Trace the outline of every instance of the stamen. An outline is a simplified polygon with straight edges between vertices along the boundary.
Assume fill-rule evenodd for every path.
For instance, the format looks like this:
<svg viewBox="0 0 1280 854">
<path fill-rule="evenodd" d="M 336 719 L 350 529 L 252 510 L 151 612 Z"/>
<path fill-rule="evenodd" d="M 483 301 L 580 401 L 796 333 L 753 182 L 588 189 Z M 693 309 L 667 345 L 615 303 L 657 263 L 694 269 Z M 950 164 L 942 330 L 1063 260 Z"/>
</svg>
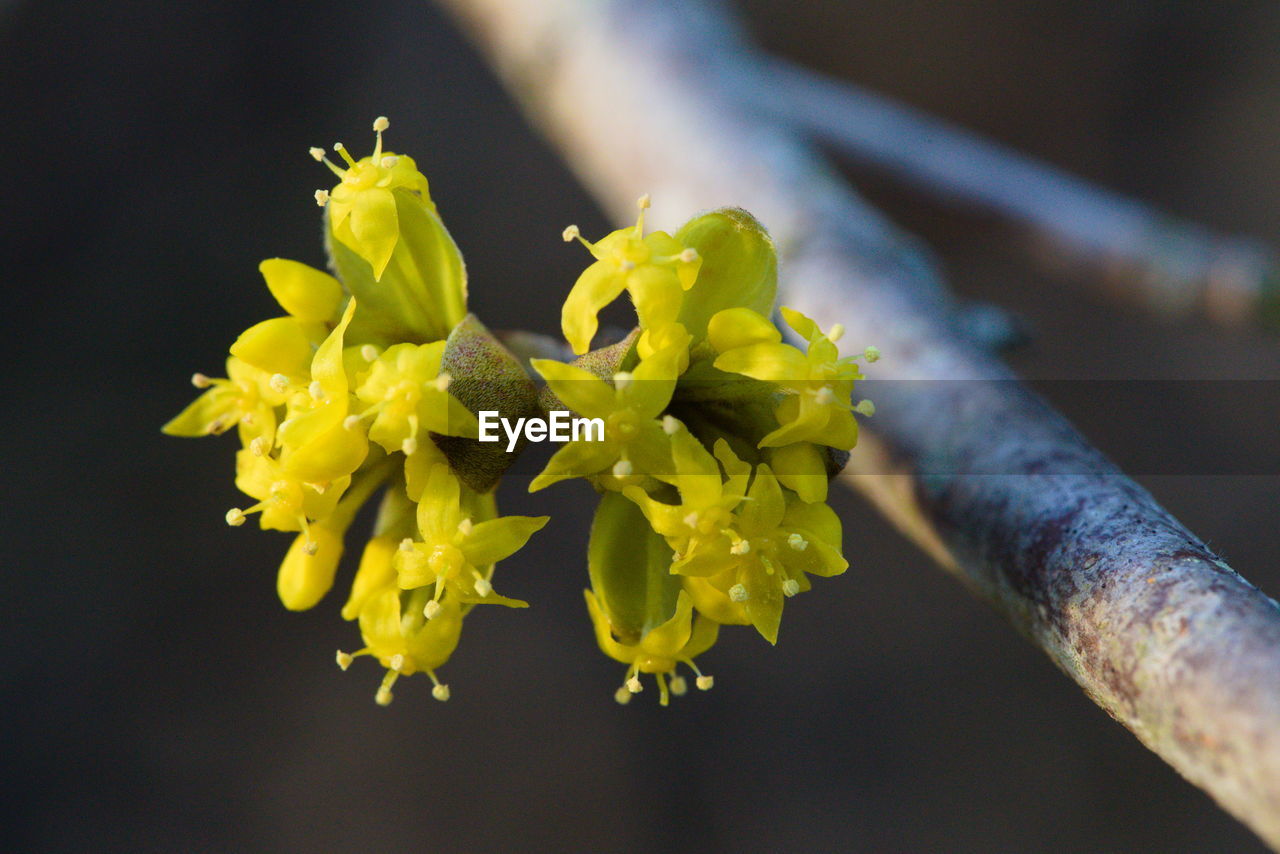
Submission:
<svg viewBox="0 0 1280 854">
<path fill-rule="evenodd" d="M 733 602 L 740 603 L 747 601 L 749 597 L 748 591 L 742 583 L 737 583 L 732 586 L 728 592 L 729 597 Z"/>
<path fill-rule="evenodd" d="M 637 205 L 639 212 L 636 224 L 634 228 L 636 238 L 642 238 L 644 229 L 644 218 L 645 210 L 649 208 L 651 203 L 650 196 L 646 194 L 637 199 Z"/>
<path fill-rule="evenodd" d="M 831 327 L 826 336 L 829 341 L 836 342 L 840 340 L 845 335 L 845 328 L 841 323 L 836 323 Z"/>
<path fill-rule="evenodd" d="M 650 195 L 646 193 L 637 200 L 637 206 L 639 210 L 643 211 L 647 209 L 651 206 L 651 199 Z"/>
<path fill-rule="evenodd" d="M 438 601 L 433 599 L 428 601 L 424 607 L 423 612 L 424 617 L 429 620 L 434 618 L 441 610 L 441 606 Z"/>
<path fill-rule="evenodd" d="M 310 155 L 318 162 L 322 162 L 325 157 L 324 149 L 319 147 L 311 147 L 309 150 Z"/>
<path fill-rule="evenodd" d="M 686 694 L 688 689 L 687 683 L 684 677 L 680 675 L 675 675 L 670 681 L 670 692 L 676 696 L 682 696 Z"/>
<path fill-rule="evenodd" d="M 620 459 L 612 466 L 612 473 L 615 477 L 624 478 L 631 476 L 634 470 L 631 461 L 624 459 Z"/>
<path fill-rule="evenodd" d="M 829 405 L 833 403 L 835 399 L 834 391 L 828 386 L 822 386 L 815 394 L 815 402 L 821 405 Z"/>
<path fill-rule="evenodd" d="M 685 263 L 691 263 L 697 260 L 699 256 L 697 250 L 691 247 L 683 250 L 679 255 L 679 260 Z"/>
<path fill-rule="evenodd" d="M 451 374 L 447 372 L 441 372 L 435 379 L 432 384 L 436 390 L 442 392 L 447 391 L 451 384 L 452 380 Z"/>
<path fill-rule="evenodd" d="M 391 689 L 400 674 L 389 669 L 375 695 L 375 701 L 378 705 L 385 706 L 389 705 L 393 699 L 393 695 Z"/>
<path fill-rule="evenodd" d="M 864 357 L 868 363 L 873 363 L 879 360 L 881 353 L 877 347 L 873 346 L 868 346 L 864 351 Z"/>
<path fill-rule="evenodd" d="M 478 596 L 482 598 L 487 598 L 493 591 L 492 584 L 486 579 L 478 574 L 474 583 L 474 588 Z"/>
<path fill-rule="evenodd" d="M 787 579 L 782 585 L 781 589 L 785 596 L 792 597 L 800 592 L 800 584 L 794 579 Z"/>
<path fill-rule="evenodd" d="M 310 540 L 304 544 L 302 551 L 309 556 L 313 556 L 318 553 L 319 545 L 318 541 Z"/>
<path fill-rule="evenodd" d="M 348 165 L 350 167 L 355 167 L 357 164 L 345 147 L 342 142 L 338 142 L 333 145 L 333 150 L 339 154 Z"/>
<path fill-rule="evenodd" d="M 632 674 L 628 679 L 625 684 L 626 689 L 632 694 L 640 693 L 643 689 L 643 686 L 637 674 Z"/>
<path fill-rule="evenodd" d="M 862 399 L 854 408 L 854 410 L 863 415 L 869 417 L 874 415 L 876 410 L 874 403 L 867 399 Z"/>
<path fill-rule="evenodd" d="M 790 548 L 797 551 L 803 551 L 808 547 L 809 543 L 801 534 L 794 532 L 789 535 L 787 542 Z"/>
<path fill-rule="evenodd" d="M 730 553 L 736 555 L 743 555 L 748 554 L 751 550 L 750 542 L 746 539 L 741 539 L 730 546 Z M 743 600 L 746 599 L 744 594 Z M 740 587 L 742 585 L 735 585 Z M 730 592 L 732 593 L 732 588 Z M 745 595 L 745 587 L 744 592 Z"/>
<path fill-rule="evenodd" d="M 253 439 L 249 445 L 249 449 L 254 456 L 260 457 L 265 456 L 269 448 L 269 443 L 265 437 L 260 436 Z"/>
<path fill-rule="evenodd" d="M 445 702 L 450 699 L 451 693 L 448 685 L 444 684 L 436 684 L 432 690 L 432 695 L 434 699 L 441 702 Z"/>
<path fill-rule="evenodd" d="M 205 374 L 197 372 L 192 375 L 191 380 L 191 384 L 195 387 L 199 389 L 207 388 L 213 384 L 212 380 Z"/>
<path fill-rule="evenodd" d="M 239 508 L 231 508 L 225 515 L 226 522 L 229 526 L 236 527 L 243 525 L 246 520 L 246 515 L 244 511 Z"/>
<path fill-rule="evenodd" d="M 290 383 L 287 377 L 279 373 L 272 375 L 268 382 L 269 387 L 274 391 L 281 394 L 287 391 Z"/>
<path fill-rule="evenodd" d="M 664 415 L 661 423 L 663 431 L 669 436 L 674 435 L 679 431 L 680 423 L 674 416 L 668 415 Z"/>
<path fill-rule="evenodd" d="M 374 121 L 372 127 L 374 131 L 379 133 L 389 129 L 389 121 L 387 117 L 383 116 L 378 116 Z"/>
<path fill-rule="evenodd" d="M 613 382 L 615 390 L 621 391 L 627 388 L 633 379 L 633 374 L 626 372 L 619 372 L 614 374 L 613 378 Z"/>
<path fill-rule="evenodd" d="M 366 344 L 361 347 L 360 352 L 361 357 L 367 362 L 374 362 L 378 357 L 378 352 L 377 348 L 370 344 Z"/>
<path fill-rule="evenodd" d="M 660 705 L 664 707 L 668 706 L 670 697 L 667 682 L 664 673 L 660 672 L 656 674 L 656 680 L 658 684 L 660 692 Z"/>
<path fill-rule="evenodd" d="M 401 450 L 407 456 L 412 456 L 418 450 L 418 442 L 417 438 L 412 436 L 402 441 Z"/>
<path fill-rule="evenodd" d="M 398 653 L 390 658 L 388 665 L 390 669 L 397 672 L 401 672 L 403 668 L 405 659 L 403 654 Z"/>
<path fill-rule="evenodd" d="M 614 698 L 617 703 L 621 705 L 627 705 L 631 700 L 631 692 L 624 686 L 618 688 L 614 695 Z"/>
<path fill-rule="evenodd" d="M 700 520 L 700 516 L 698 512 L 694 511 L 686 515 L 682 520 L 684 524 L 691 528 L 697 528 L 698 524 Z"/>
<path fill-rule="evenodd" d="M 580 231 L 578 226 L 571 224 L 562 231 L 562 239 L 566 242 L 570 242 L 580 237 Z"/>
<path fill-rule="evenodd" d="M 381 167 L 385 169 L 390 169 L 396 166 L 399 160 L 399 156 L 393 155 L 388 155 L 383 157 L 378 162 Z"/>
<path fill-rule="evenodd" d="M 336 662 L 342 671 L 346 671 L 352 663 L 354 656 L 349 653 L 338 650 L 336 653 Z"/>
<path fill-rule="evenodd" d="M 408 552 L 413 551 L 415 544 L 413 538 L 407 537 L 400 542 L 399 547 L 400 551 Z"/>
<path fill-rule="evenodd" d="M 463 519 L 458 523 L 457 530 L 464 538 L 470 535 L 473 529 L 473 523 L 470 517 L 468 517 Z"/>
<path fill-rule="evenodd" d="M 699 690 L 706 691 L 710 690 L 714 685 L 714 677 L 709 675 L 699 675 L 696 680 L 696 685 Z"/>
<path fill-rule="evenodd" d="M 343 421 L 343 428 L 349 431 L 352 431 L 358 428 L 361 420 L 360 416 L 356 415 L 348 415 Z"/>
<path fill-rule="evenodd" d="M 326 395 L 320 382 L 317 380 L 311 382 L 308 387 L 308 392 L 312 399 L 316 401 L 320 401 L 324 399 Z"/>
</svg>

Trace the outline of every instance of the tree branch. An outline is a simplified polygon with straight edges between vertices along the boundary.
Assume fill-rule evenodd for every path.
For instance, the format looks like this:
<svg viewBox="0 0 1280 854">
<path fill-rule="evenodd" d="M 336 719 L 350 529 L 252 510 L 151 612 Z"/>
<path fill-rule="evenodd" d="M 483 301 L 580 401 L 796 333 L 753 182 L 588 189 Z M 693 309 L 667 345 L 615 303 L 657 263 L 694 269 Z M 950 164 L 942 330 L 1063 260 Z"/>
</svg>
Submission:
<svg viewBox="0 0 1280 854">
<path fill-rule="evenodd" d="M 1202 310 L 1215 323 L 1276 322 L 1280 273 L 1274 253 L 1257 240 L 1216 233 L 1080 179 L 1061 170 L 887 98 L 777 59 L 765 58 L 750 67 L 756 74 L 750 85 L 760 106 L 779 120 L 810 134 L 853 158 L 885 170 L 919 190 L 985 208 L 1034 230 L 1049 250 L 1087 268 L 1111 295 L 1140 304 L 1161 316 L 1180 316 Z"/>
<path fill-rule="evenodd" d="M 551 136 L 590 188 L 622 220 L 642 192 L 653 193 L 655 222 L 672 226 L 693 211 L 735 203 L 749 209 L 771 228 L 780 252 L 782 300 L 826 324 L 843 322 L 848 340 L 881 347 L 876 378 L 931 381 L 884 383 L 876 393 L 877 413 L 846 474 L 908 535 L 1004 614 L 1111 715 L 1275 847 L 1280 839 L 1280 609 L 1220 561 L 1137 485 L 1117 470 L 965 333 L 926 249 L 894 227 L 836 178 L 795 129 L 761 108 L 753 89 L 765 70 L 719 8 L 694 2 L 557 0 L 443 0 L 475 34 L 531 116 Z"/>
</svg>

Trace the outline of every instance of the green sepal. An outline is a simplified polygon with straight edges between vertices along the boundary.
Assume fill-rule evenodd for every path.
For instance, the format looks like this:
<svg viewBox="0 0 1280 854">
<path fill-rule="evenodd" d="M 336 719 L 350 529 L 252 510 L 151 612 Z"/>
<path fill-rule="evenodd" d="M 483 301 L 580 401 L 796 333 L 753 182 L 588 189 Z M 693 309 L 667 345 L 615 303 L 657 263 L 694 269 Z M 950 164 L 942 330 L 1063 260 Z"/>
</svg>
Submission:
<svg viewBox="0 0 1280 854">
<path fill-rule="evenodd" d="M 639 507 L 619 493 L 606 491 L 597 507 L 591 529 L 588 550 L 588 564 L 591 586 L 618 640 L 628 644 L 636 644 L 650 630 L 665 623 L 674 615 L 681 587 L 680 577 L 670 572 L 673 553 L 663 537 L 652 530 Z"/>
</svg>

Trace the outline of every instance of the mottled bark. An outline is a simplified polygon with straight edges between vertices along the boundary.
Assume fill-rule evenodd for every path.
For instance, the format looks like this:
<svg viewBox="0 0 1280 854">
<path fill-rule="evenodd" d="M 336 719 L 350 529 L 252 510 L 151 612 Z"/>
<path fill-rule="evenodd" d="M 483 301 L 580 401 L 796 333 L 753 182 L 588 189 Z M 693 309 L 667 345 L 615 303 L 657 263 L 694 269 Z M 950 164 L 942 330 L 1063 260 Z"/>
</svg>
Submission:
<svg viewBox="0 0 1280 854">
<path fill-rule="evenodd" d="M 832 174 L 798 130 L 761 111 L 750 82 L 759 79 L 758 58 L 717 8 L 694 2 L 591 2 L 584 0 L 444 0 L 475 35 L 531 116 L 561 148 L 568 162 L 621 222 L 632 218 L 636 196 L 652 193 L 654 224 L 671 227 L 695 211 L 727 205 L 747 207 L 770 227 L 780 249 L 782 300 L 826 324 L 843 322 L 848 342 L 877 344 L 884 354 L 875 377 L 930 382 L 888 384 L 876 396 L 878 410 L 844 477 L 867 494 L 899 527 L 1011 620 L 1099 704 L 1169 763 L 1275 846 L 1280 845 L 1280 609 L 1217 558 L 1137 485 L 1125 477 L 965 333 L 926 248 L 893 227 Z"/>
</svg>

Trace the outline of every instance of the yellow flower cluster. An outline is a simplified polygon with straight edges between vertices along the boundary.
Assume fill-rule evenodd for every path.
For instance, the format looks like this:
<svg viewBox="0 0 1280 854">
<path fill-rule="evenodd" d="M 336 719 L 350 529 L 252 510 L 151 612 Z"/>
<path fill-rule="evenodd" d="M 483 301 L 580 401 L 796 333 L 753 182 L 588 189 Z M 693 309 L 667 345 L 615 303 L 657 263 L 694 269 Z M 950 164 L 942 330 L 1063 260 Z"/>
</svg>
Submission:
<svg viewBox="0 0 1280 854">
<path fill-rule="evenodd" d="M 807 349 L 783 343 L 781 331 L 769 320 L 776 291 L 776 258 L 771 241 L 756 221 L 742 210 L 722 210 L 696 218 L 674 234 L 642 234 L 646 196 L 636 225 L 586 245 L 596 260 L 581 276 L 563 307 L 563 333 L 579 359 L 569 365 L 549 360 L 532 361 L 557 404 L 604 423 L 604 441 L 573 440 L 558 451 L 530 486 L 531 492 L 572 477 L 586 477 L 601 493 L 589 550 L 588 606 L 600 648 L 629 667 L 615 697 L 623 703 L 642 688 L 639 673 L 656 674 L 662 704 L 688 687 L 676 666 L 691 668 L 701 689 L 712 686 L 692 660 L 714 644 L 720 624 L 750 624 L 772 644 L 777 640 L 784 600 L 810 588 L 809 575 L 831 576 L 845 571 L 839 519 L 825 503 L 828 479 L 858 439 L 854 412 L 872 414 L 870 402 L 852 403 L 853 383 L 862 377 L 857 360 L 879 358 L 874 348 L 841 358 L 836 345 L 843 331 L 838 325 L 825 333 L 808 317 L 784 307 L 780 312 Z M 632 295 L 640 327 L 618 345 L 587 353 L 597 329 L 596 314 L 625 290 Z M 573 225 L 565 231 L 566 240 L 582 239 Z"/>
<path fill-rule="evenodd" d="M 231 345 L 226 379 L 192 378 L 206 392 L 162 429 L 173 436 L 203 436 L 236 428 L 243 447 L 236 456 L 236 486 L 257 503 L 228 511 L 226 521 L 236 527 L 257 513 L 262 528 L 298 533 L 279 570 L 277 589 L 285 608 L 301 610 L 315 606 L 332 587 L 348 530 L 360 508 L 379 491 L 384 492 L 372 537 L 366 544 L 342 615 L 357 622 L 365 645 L 354 654 L 337 654 L 344 670 L 355 656 L 372 655 L 388 670 L 376 697 L 384 705 L 398 676 L 423 671 L 434 681 L 433 696 L 445 701 L 450 691 L 435 675 L 456 648 L 464 617 L 478 604 L 525 605 L 493 592 L 494 564 L 521 548 L 548 517 L 498 517 L 493 496 L 462 483 L 438 443 L 445 437 L 476 437 L 476 415 L 450 392 L 451 375 L 446 366 L 454 330 L 464 324 L 466 296 L 462 260 L 429 198 L 428 183 L 410 158 L 381 151 L 386 118 L 377 119 L 374 155 L 356 162 L 341 145 L 334 146 L 349 168 L 331 166 L 341 183 L 315 196 L 326 209 L 326 234 L 336 276 L 295 261 L 271 258 L 259 267 L 267 286 L 287 315 L 253 325 Z"/>
<path fill-rule="evenodd" d="M 783 307 L 780 312 L 804 349 L 786 343 L 773 321 L 777 260 L 767 232 L 744 210 L 726 209 L 697 217 L 672 234 L 644 231 L 645 197 L 636 223 L 591 244 L 571 225 L 563 237 L 581 241 L 594 257 L 565 300 L 561 324 L 575 361 L 530 360 L 547 385 L 540 394 L 521 362 L 467 312 L 465 268 L 413 159 L 382 150 L 386 118 L 378 118 L 373 155 L 356 161 L 341 144 L 334 146 L 345 167 L 312 148 L 340 182 L 314 196 L 325 212 L 325 238 L 332 274 L 289 259 L 267 259 L 259 270 L 285 315 L 256 323 L 231 344 L 225 378 L 193 377 L 203 394 L 163 429 L 174 436 L 238 433 L 235 483 L 254 503 L 228 511 L 225 521 L 237 527 L 256 514 L 262 528 L 296 533 L 278 572 L 277 590 L 286 609 L 311 609 L 332 589 L 349 530 L 360 508 L 380 494 L 373 532 L 364 545 L 341 616 L 358 624 L 364 646 L 336 657 L 344 671 L 359 656 L 373 657 L 387 670 L 375 698 L 385 705 L 399 676 L 426 672 L 440 701 L 450 696 L 436 672 L 456 649 L 464 620 L 476 605 L 527 606 L 494 591 L 494 565 L 522 548 L 548 517 L 498 516 L 493 489 L 519 449 L 482 444 L 478 414 L 489 409 L 518 417 L 567 409 L 602 426 L 562 445 L 530 485 L 531 492 L 570 478 L 586 478 L 601 493 L 587 549 L 587 606 L 601 650 L 627 667 L 618 702 L 642 690 L 641 673 L 655 676 L 663 703 L 687 690 L 683 665 L 703 691 L 714 683 L 693 661 L 715 644 L 721 625 L 750 625 L 775 644 L 785 600 L 811 587 L 810 577 L 843 573 L 840 521 L 826 504 L 828 482 L 857 440 L 856 414 L 871 415 L 870 402 L 852 403 L 859 359 L 876 360 L 874 347 L 852 357 L 838 354 L 839 324 L 824 332 L 809 318 Z M 601 310 L 627 292 L 634 304 L 639 325 L 621 340 L 592 351 Z"/>
</svg>

